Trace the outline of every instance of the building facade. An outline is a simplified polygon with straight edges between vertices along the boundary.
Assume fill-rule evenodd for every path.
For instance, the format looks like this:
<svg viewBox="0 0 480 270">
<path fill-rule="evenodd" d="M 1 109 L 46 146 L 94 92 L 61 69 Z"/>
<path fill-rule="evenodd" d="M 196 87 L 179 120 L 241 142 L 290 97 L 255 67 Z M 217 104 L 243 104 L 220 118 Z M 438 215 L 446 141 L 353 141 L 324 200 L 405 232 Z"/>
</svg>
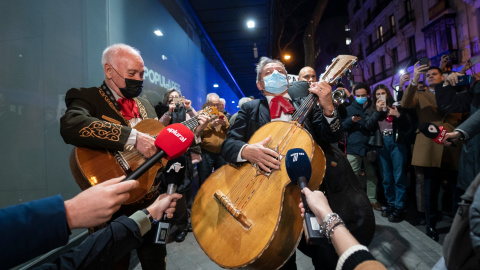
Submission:
<svg viewBox="0 0 480 270">
<path fill-rule="evenodd" d="M 413 66 L 421 57 L 428 57 L 432 66 L 439 66 L 441 55 L 448 54 L 453 64 L 453 70 L 460 70 L 466 61 L 480 54 L 479 40 L 480 24 L 480 1 L 470 0 L 395 0 L 391 1 L 383 0 L 349 0 L 348 7 L 351 43 L 350 48 L 350 53 L 359 57 L 359 63 L 358 68 L 353 70 L 354 81 L 363 81 L 373 86 L 380 83 L 393 87 L 398 84 L 400 71 L 404 70 L 413 74 Z"/>
</svg>

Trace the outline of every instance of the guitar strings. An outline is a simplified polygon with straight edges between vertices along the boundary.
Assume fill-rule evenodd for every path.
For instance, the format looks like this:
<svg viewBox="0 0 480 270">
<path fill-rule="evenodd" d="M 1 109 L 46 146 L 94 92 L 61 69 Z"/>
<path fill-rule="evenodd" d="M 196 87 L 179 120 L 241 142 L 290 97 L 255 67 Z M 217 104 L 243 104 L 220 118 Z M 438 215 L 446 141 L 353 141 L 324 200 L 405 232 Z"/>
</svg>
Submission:
<svg viewBox="0 0 480 270">
<path fill-rule="evenodd" d="M 232 188 L 228 194 L 232 193 L 232 203 L 242 210 L 247 204 L 261 184 L 262 184 L 264 179 L 270 177 L 263 174 L 257 175 L 258 167 L 253 170 L 247 170 L 241 178 L 242 180 L 237 182 Z M 273 150 L 280 154 L 283 152 L 299 127 L 299 126 L 291 123 L 289 129 L 283 134 L 278 133 L 273 137 L 271 141 L 267 146 L 272 150 L 271 144 L 277 140 L 279 136 L 283 136 L 275 147 L 273 147 Z M 316 95 L 310 93 L 305 100 L 292 116 L 292 121 L 300 120 L 299 123 L 303 123 L 306 116 L 312 106 L 316 101 Z M 277 171 L 273 171 L 272 174 L 276 172 Z"/>
</svg>

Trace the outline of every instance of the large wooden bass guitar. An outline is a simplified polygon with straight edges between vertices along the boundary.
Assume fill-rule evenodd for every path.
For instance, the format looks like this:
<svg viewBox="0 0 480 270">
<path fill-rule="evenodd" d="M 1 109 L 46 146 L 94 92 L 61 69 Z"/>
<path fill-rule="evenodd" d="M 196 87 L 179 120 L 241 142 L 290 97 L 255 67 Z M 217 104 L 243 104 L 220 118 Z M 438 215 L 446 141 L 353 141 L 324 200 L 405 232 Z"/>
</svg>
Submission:
<svg viewBox="0 0 480 270">
<path fill-rule="evenodd" d="M 70 167 L 73 175 L 79 187 L 83 190 L 112 178 L 128 175 L 146 161 L 145 157 L 135 149 L 128 151 L 111 151 L 104 149 L 95 149 L 83 147 L 75 147 L 70 156 Z M 162 162 L 157 163 L 137 180 L 141 185 L 128 193 L 131 195 L 125 204 L 131 204 L 141 199 L 148 193 L 152 187 L 157 174 L 161 172 L 168 161 L 162 158 Z M 144 119 L 134 127 L 136 130 L 148 134 L 153 137 L 156 137 L 164 127 L 158 120 L 152 119 Z M 218 116 L 218 110 L 214 107 L 207 107 L 198 113 L 213 117 Z M 198 115 L 188 120 L 181 123 L 192 130 L 198 125 Z"/>
<path fill-rule="evenodd" d="M 277 152 L 280 156 L 281 162 L 280 169 L 267 173 L 254 164 L 247 162 L 238 167 L 226 165 L 215 171 L 202 185 L 194 200 L 191 216 L 194 235 L 200 246 L 210 259 L 223 268 L 272 269 L 277 269 L 283 265 L 294 252 L 300 240 L 303 229 L 303 222 L 298 205 L 301 199 L 299 188 L 292 184 L 286 172 L 284 156 L 291 148 L 303 148 L 311 160 L 312 172 L 308 185 L 311 190 L 318 189 L 323 179 L 326 166 L 324 153 L 303 126 L 305 118 L 317 101 L 317 96 L 310 93 L 293 115 L 291 122 L 276 121 L 266 124 L 256 131 L 250 139 L 249 144 L 260 142 L 270 135 L 273 137 L 267 147 Z M 332 64 L 319 79 L 332 84 L 339 78 L 357 61 L 355 56 L 341 55 L 334 59 Z"/>
</svg>

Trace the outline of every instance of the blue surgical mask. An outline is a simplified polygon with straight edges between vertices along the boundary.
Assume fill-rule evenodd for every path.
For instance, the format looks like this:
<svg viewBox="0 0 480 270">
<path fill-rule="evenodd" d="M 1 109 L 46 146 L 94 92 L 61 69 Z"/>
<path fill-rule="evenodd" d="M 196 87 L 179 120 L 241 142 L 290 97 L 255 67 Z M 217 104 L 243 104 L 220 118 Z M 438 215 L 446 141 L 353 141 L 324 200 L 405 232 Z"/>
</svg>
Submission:
<svg viewBox="0 0 480 270">
<path fill-rule="evenodd" d="M 357 102 L 358 103 L 362 105 L 363 104 L 367 102 L 367 97 L 355 97 L 355 99 Z"/>
<path fill-rule="evenodd" d="M 269 75 L 264 77 L 263 79 L 265 87 L 265 91 L 266 91 L 273 94 L 280 94 L 287 90 L 288 88 L 288 82 L 286 76 L 286 75 L 280 73 L 276 70 L 271 74 Z"/>
</svg>

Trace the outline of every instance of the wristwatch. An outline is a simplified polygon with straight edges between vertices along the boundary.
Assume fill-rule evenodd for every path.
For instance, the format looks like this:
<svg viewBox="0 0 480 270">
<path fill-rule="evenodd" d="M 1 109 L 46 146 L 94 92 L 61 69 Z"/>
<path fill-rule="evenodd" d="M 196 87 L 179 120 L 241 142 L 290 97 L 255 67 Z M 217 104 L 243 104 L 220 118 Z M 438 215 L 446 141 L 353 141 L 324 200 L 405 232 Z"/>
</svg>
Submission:
<svg viewBox="0 0 480 270">
<path fill-rule="evenodd" d="M 143 211 L 141 212 L 144 212 L 152 225 L 155 221 L 149 211 L 145 208 L 141 210 Z"/>
</svg>

